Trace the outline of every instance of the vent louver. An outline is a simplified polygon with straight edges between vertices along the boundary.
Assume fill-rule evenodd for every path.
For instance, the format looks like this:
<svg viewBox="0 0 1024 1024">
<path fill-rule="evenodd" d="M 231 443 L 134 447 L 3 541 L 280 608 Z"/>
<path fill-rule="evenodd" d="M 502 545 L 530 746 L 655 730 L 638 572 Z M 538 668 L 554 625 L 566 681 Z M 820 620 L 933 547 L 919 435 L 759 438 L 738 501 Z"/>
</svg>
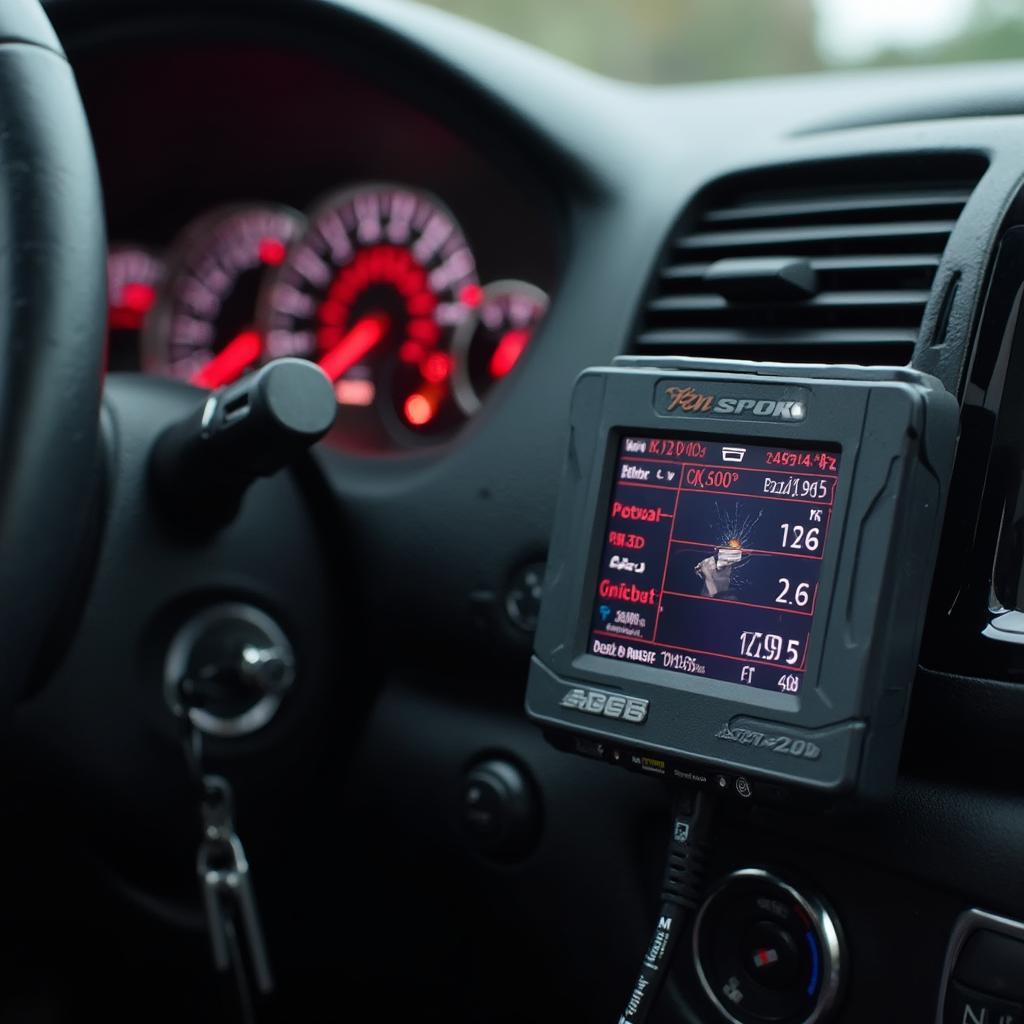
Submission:
<svg viewBox="0 0 1024 1024">
<path fill-rule="evenodd" d="M 815 165 L 743 176 L 709 191 L 675 231 L 642 314 L 635 350 L 644 354 L 687 354 L 798 361 L 906 364 L 910 359 L 940 260 L 956 220 L 984 170 L 984 161 L 975 157 L 922 159 L 912 162 L 894 160 Z"/>
</svg>

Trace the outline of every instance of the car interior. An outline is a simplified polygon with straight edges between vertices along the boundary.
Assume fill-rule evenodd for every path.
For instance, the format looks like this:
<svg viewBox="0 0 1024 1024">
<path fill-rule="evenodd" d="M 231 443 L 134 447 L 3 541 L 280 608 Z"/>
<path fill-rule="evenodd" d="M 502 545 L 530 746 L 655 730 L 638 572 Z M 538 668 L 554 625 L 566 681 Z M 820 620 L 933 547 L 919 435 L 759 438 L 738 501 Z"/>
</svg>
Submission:
<svg viewBox="0 0 1024 1024">
<path fill-rule="evenodd" d="M 1024 61 L 1008 60 L 654 84 L 608 76 L 441 8 L 401 0 L 2 0 L 0 7 L 0 675 L 4 818 L 0 1022 L 440 1021 L 450 1024 L 819 1024 L 1015 1024 L 1024 1020 L 1024 425 Z"/>
</svg>

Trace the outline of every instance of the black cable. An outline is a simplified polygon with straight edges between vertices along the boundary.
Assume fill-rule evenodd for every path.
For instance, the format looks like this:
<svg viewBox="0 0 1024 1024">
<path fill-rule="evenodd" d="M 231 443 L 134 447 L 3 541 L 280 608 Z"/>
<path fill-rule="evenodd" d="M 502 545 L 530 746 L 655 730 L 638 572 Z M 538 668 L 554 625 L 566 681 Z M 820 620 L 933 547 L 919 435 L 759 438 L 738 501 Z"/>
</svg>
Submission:
<svg viewBox="0 0 1024 1024">
<path fill-rule="evenodd" d="M 661 895 L 661 907 L 656 928 L 625 1010 L 619 1019 L 619 1024 L 643 1024 L 651 1011 L 671 963 L 674 949 L 690 918 L 700 905 L 711 815 L 710 798 L 703 792 L 686 791 L 678 796 L 673 805 L 671 836 Z"/>
</svg>

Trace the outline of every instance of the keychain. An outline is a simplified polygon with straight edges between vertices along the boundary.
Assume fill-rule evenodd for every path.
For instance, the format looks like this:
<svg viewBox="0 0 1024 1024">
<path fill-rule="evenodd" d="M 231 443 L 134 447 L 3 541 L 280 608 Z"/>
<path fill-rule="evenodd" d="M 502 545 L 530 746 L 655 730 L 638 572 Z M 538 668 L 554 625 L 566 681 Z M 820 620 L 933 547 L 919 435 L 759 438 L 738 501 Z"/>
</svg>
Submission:
<svg viewBox="0 0 1024 1024">
<path fill-rule="evenodd" d="M 253 1024 L 255 1017 L 253 989 L 261 996 L 269 995 L 275 987 L 253 888 L 250 869 L 243 845 L 235 829 L 233 788 L 225 777 L 205 772 L 203 765 L 203 735 L 192 725 L 187 710 L 182 714 L 184 750 L 191 777 L 196 786 L 203 829 L 196 862 L 215 970 L 222 975 L 234 975 L 241 1019 L 246 1024 Z"/>
</svg>

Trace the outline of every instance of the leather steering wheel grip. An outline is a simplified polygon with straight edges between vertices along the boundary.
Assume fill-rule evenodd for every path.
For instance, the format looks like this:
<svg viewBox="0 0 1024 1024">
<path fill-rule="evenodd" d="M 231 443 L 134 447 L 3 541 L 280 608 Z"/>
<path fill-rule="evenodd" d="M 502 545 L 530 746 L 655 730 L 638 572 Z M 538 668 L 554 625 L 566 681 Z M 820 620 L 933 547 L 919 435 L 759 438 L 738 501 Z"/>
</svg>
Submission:
<svg viewBox="0 0 1024 1024">
<path fill-rule="evenodd" d="M 54 33 L 37 0 L 0 0 L 0 717 L 24 688 L 80 564 L 99 482 L 99 415 L 105 351 L 105 232 L 101 190 L 90 133 L 74 77 Z"/>
</svg>

